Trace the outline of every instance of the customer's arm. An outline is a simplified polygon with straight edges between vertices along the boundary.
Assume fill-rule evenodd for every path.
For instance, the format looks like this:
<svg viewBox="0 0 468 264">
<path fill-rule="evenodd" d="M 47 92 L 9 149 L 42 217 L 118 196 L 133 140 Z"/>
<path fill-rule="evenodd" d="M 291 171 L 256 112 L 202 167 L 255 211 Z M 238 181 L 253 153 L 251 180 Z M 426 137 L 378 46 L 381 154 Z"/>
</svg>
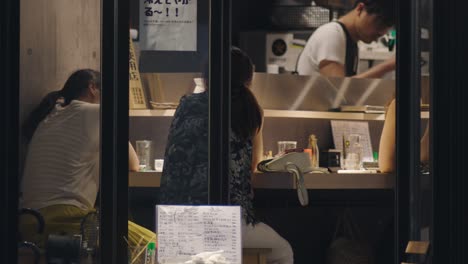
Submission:
<svg viewBox="0 0 468 264">
<path fill-rule="evenodd" d="M 424 134 L 421 140 L 421 144 L 420 157 L 421 162 L 424 162 L 429 161 L 430 156 L 429 155 L 429 124 L 427 124 Z"/>
<path fill-rule="evenodd" d="M 395 162 L 396 156 L 396 103 L 394 98 L 388 108 L 380 140 L 379 151 L 379 167 L 381 172 L 392 172 L 395 170 L 396 160 Z"/>
<path fill-rule="evenodd" d="M 129 141 L 129 148 L 128 146 L 129 152 L 129 170 L 132 171 L 138 171 L 139 169 L 139 161 L 136 153 L 133 147 Z"/>
<path fill-rule="evenodd" d="M 252 160 L 252 170 L 253 172 L 257 171 L 257 165 L 263 158 L 263 134 L 262 130 L 263 124 L 254 138 L 253 137 Z"/>
</svg>

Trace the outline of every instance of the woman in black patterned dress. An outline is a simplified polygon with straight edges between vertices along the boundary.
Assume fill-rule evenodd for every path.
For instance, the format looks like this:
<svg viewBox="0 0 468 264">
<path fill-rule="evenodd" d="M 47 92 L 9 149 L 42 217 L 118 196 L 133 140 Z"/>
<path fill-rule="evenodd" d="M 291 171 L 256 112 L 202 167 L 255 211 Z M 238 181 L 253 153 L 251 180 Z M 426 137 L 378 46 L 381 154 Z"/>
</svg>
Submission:
<svg viewBox="0 0 468 264">
<path fill-rule="evenodd" d="M 262 156 L 263 143 L 262 138 L 262 132 L 263 112 L 255 97 L 249 88 L 253 77 L 253 65 L 249 57 L 244 52 L 237 48 L 232 48 L 231 53 L 231 118 L 229 183 L 231 204 L 240 205 L 243 213 L 242 240 L 243 247 L 252 248 L 272 248 L 271 252 L 267 257 L 267 263 L 293 263 L 293 253 L 291 247 L 287 241 L 275 232 L 272 228 L 256 219 L 252 205 L 253 195 L 251 184 L 251 176 Z M 182 96 L 170 128 L 165 154 L 165 159 L 160 188 L 160 203 L 165 204 L 203 205 L 208 203 L 208 112 L 209 100 L 207 88 L 203 92 Z M 203 79 L 207 80 L 207 71 L 205 71 Z"/>
</svg>

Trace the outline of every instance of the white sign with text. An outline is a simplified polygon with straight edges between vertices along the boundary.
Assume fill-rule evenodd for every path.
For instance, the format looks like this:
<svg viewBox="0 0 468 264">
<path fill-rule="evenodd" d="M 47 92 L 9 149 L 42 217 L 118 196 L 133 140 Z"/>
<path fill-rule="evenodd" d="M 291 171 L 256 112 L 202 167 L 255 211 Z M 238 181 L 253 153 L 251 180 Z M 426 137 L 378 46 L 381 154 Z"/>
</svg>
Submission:
<svg viewBox="0 0 468 264">
<path fill-rule="evenodd" d="M 140 44 L 141 50 L 174 51 L 197 51 L 197 0 L 140 0 L 140 10 L 139 14 L 140 18 L 139 26 L 140 34 Z"/>
<path fill-rule="evenodd" d="M 182 263 L 191 259 L 191 256 L 204 252 L 222 251 L 223 255 L 229 263 L 236 264 L 241 264 L 242 260 L 241 241 L 241 210 L 240 206 L 200 206 L 156 205 L 156 226 L 158 237 L 158 254 L 157 252 L 158 263 Z"/>
</svg>

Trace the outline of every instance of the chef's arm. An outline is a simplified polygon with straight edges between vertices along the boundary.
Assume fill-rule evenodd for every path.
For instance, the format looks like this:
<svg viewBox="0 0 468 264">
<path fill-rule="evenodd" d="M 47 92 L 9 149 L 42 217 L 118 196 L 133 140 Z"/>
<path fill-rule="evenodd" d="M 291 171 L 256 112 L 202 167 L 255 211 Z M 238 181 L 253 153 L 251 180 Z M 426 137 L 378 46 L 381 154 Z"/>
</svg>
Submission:
<svg viewBox="0 0 468 264">
<path fill-rule="evenodd" d="M 393 57 L 383 62 L 372 67 L 366 71 L 352 77 L 357 78 L 380 78 L 384 76 L 385 74 L 394 70 L 396 66 L 396 62 L 395 57 Z"/>
<path fill-rule="evenodd" d="M 393 57 L 371 68 L 366 71 L 354 76 L 350 76 L 353 78 L 381 78 L 387 73 L 395 70 L 396 65 L 396 61 L 394 57 Z M 345 77 L 345 67 L 344 65 L 334 61 L 324 60 L 320 62 L 319 69 L 320 73 L 325 76 L 330 77 Z"/>
</svg>

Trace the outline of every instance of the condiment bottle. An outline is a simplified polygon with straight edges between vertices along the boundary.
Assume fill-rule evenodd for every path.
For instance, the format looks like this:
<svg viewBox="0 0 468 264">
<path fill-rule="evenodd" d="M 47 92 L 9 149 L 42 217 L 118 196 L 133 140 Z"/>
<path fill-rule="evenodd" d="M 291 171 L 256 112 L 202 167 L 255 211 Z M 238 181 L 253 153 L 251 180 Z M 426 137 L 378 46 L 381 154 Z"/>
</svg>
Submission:
<svg viewBox="0 0 468 264">
<path fill-rule="evenodd" d="M 309 143 L 308 148 L 310 148 L 312 153 L 311 158 L 312 167 L 314 168 L 319 167 L 319 149 L 317 143 L 317 137 L 313 134 L 312 133 L 309 137 Z"/>
</svg>

